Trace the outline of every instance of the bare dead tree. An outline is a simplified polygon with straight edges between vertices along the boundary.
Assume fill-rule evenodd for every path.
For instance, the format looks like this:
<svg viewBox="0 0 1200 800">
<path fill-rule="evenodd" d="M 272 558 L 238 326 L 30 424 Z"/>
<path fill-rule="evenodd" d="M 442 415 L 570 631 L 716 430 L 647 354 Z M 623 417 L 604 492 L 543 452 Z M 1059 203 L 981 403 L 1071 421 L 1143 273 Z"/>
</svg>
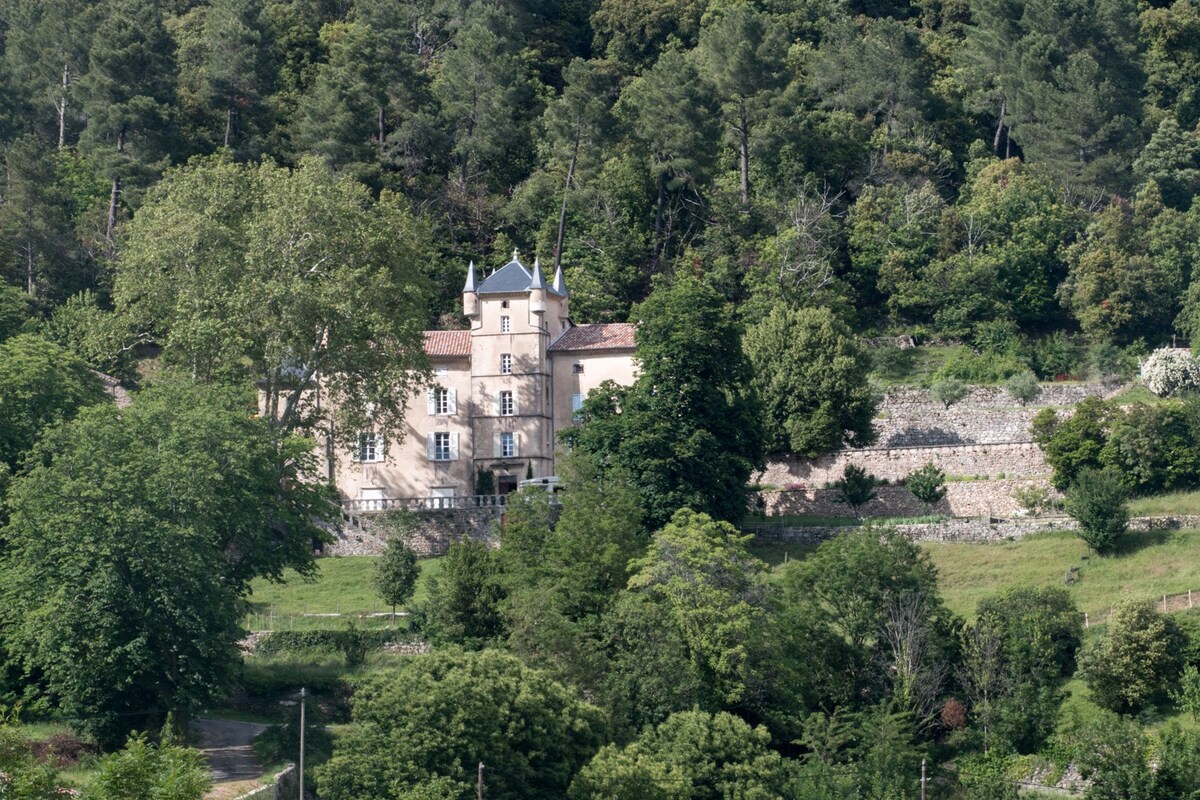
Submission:
<svg viewBox="0 0 1200 800">
<path fill-rule="evenodd" d="M 827 183 L 818 191 L 809 186 L 802 187 L 797 199 L 788 207 L 785 220 L 790 226 L 789 235 L 783 238 L 780 249 L 778 278 L 781 289 L 785 294 L 795 291 L 811 299 L 834 281 L 834 259 L 839 245 L 839 220 L 845 213 L 837 211 L 844 192 L 833 193 Z"/>
<path fill-rule="evenodd" d="M 977 624 L 969 629 L 964 642 L 963 661 L 956 674 L 970 704 L 970 710 L 978 722 L 983 735 L 983 743 L 985 752 L 990 745 L 992 724 L 996 713 L 996 703 L 1009 693 L 1010 689 L 1003 658 L 1003 647 L 1000 635 L 990 627 Z"/>
<path fill-rule="evenodd" d="M 890 661 L 887 665 L 892 682 L 893 694 L 900 706 L 911 711 L 919 726 L 931 724 L 936 714 L 948 671 L 947 665 L 931 643 L 928 602 L 924 594 L 908 592 L 889 596 L 886 602 L 886 618 L 881 638 L 883 644 L 882 655 Z"/>
</svg>

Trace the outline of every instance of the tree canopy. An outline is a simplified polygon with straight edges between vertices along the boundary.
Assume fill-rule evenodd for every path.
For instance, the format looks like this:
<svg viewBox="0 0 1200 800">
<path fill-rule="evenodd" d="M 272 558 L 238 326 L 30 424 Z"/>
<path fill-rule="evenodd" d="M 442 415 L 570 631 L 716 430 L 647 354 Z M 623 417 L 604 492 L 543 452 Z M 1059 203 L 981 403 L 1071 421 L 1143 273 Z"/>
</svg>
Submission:
<svg viewBox="0 0 1200 800">
<path fill-rule="evenodd" d="M 286 567 L 313 573 L 312 543 L 325 535 L 313 523 L 329 513 L 321 491 L 295 480 L 308 454 L 303 440 L 281 440 L 251 413 L 252 399 L 240 391 L 170 383 L 142 393 L 122 412 L 110 404 L 92 406 L 47 434 L 32 451 L 28 469 L 14 478 L 7 497 L 10 517 L 2 532 L 8 549 L 3 565 L 5 646 L 79 724 L 107 745 L 118 744 L 132 727 L 146 725 L 145 714 L 174 712 L 184 720 L 217 696 L 232 673 L 250 581 L 257 576 L 279 579 Z"/>
</svg>

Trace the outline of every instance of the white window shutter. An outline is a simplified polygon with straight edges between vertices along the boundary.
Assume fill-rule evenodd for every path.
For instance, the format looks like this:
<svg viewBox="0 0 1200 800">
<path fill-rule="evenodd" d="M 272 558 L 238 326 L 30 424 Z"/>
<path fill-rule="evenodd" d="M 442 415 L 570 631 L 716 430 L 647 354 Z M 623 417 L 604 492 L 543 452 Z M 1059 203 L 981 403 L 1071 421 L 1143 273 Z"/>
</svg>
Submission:
<svg viewBox="0 0 1200 800">
<path fill-rule="evenodd" d="M 494 396 L 494 416 L 500 416 L 501 412 L 500 394 L 498 391 Z"/>
<path fill-rule="evenodd" d="M 458 460 L 459 456 L 459 433 L 450 433 L 450 460 Z"/>
<path fill-rule="evenodd" d="M 515 432 L 512 434 L 513 444 L 513 456 L 515 457 L 520 455 L 520 434 Z"/>
<path fill-rule="evenodd" d="M 427 391 L 427 408 L 428 414 L 432 416 L 436 413 L 436 388 L 429 388 Z"/>
<path fill-rule="evenodd" d="M 448 392 L 448 410 L 449 414 L 453 415 L 457 413 L 457 409 L 456 390 L 451 388 Z"/>
<path fill-rule="evenodd" d="M 432 432 L 427 435 L 427 460 L 435 460 L 436 456 L 435 436 Z"/>
<path fill-rule="evenodd" d="M 501 433 L 498 432 L 493 435 L 493 458 L 500 458 L 502 454 Z"/>
<path fill-rule="evenodd" d="M 519 392 L 515 389 L 512 393 L 512 413 L 515 415 L 519 414 L 518 401 Z"/>
</svg>

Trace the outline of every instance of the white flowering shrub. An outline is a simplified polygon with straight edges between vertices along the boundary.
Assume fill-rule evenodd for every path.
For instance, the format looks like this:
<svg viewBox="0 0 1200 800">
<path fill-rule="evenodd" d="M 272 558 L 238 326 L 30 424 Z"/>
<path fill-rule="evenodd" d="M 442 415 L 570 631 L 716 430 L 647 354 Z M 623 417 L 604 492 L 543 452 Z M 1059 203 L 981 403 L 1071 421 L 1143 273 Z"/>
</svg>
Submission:
<svg viewBox="0 0 1200 800">
<path fill-rule="evenodd" d="M 1187 350 L 1169 348 L 1161 348 L 1153 352 L 1141 366 L 1140 377 L 1145 386 L 1157 396 L 1163 397 L 1200 389 L 1200 365 Z"/>
</svg>

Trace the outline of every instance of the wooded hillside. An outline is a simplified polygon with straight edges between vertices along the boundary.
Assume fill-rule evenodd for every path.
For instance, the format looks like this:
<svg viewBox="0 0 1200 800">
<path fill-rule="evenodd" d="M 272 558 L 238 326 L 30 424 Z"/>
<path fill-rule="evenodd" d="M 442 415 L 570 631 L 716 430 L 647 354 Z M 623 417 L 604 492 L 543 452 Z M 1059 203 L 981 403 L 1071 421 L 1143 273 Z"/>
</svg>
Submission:
<svg viewBox="0 0 1200 800">
<path fill-rule="evenodd" d="M 697 273 L 738 305 L 744 323 L 758 322 L 776 304 L 831 307 L 857 331 L 901 329 L 973 342 L 1079 327 L 1092 341 L 1156 344 L 1200 327 L 1200 288 L 1189 289 L 1200 221 L 1191 200 L 1200 187 L 1200 10 L 1191 2 L 1003 0 L 604 0 L 484 2 L 445 0 L 0 0 L 0 154 L 0 276 L 35 301 L 27 310 L 11 290 L 2 306 L 41 317 L 82 291 L 66 327 L 109 307 L 127 226 L 164 174 L 205 156 L 296 165 L 309 154 L 375 193 L 396 193 L 422 227 L 418 255 L 436 298 L 427 325 L 452 312 L 468 259 L 501 264 L 515 246 L 564 265 L 578 321 L 623 320 L 660 274 Z"/>
</svg>

